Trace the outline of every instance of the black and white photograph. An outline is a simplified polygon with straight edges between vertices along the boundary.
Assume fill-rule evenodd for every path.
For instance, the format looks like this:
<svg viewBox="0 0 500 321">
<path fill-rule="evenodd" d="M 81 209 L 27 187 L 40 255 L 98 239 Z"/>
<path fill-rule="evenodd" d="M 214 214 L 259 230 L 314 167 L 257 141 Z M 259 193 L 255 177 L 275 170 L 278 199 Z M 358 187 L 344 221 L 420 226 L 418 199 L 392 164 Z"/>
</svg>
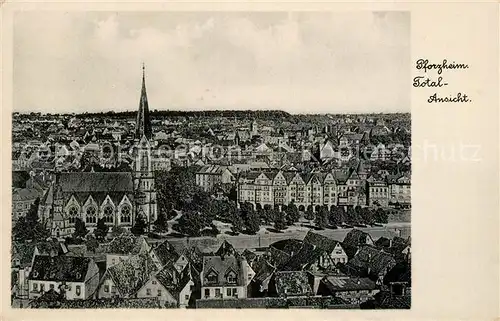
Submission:
<svg viewBox="0 0 500 321">
<path fill-rule="evenodd" d="M 412 66 L 409 11 L 61 11 L 18 10 L 13 17 L 13 53 L 11 155 L 12 162 L 11 298 L 11 307 L 23 309 L 360 309 L 411 309 L 412 118 L 411 113 Z"/>
</svg>

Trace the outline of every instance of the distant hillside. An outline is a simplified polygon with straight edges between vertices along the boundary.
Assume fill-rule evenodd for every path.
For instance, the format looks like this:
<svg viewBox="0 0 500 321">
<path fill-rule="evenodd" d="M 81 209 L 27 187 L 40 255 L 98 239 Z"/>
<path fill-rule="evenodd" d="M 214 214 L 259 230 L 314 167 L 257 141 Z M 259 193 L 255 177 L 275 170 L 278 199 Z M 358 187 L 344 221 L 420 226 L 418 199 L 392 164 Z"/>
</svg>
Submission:
<svg viewBox="0 0 500 321">
<path fill-rule="evenodd" d="M 156 118 L 171 118 L 176 117 L 195 118 L 214 117 L 239 118 L 237 119 L 245 118 L 264 119 L 262 120 L 290 118 L 292 115 L 286 112 L 278 110 L 217 110 L 195 111 L 156 110 L 150 112 L 151 117 Z M 74 115 L 77 117 L 97 117 L 101 116 L 121 118 L 131 118 L 136 116 L 137 111 L 117 112 L 109 111 L 111 112 L 99 113 L 86 113 Z"/>
</svg>

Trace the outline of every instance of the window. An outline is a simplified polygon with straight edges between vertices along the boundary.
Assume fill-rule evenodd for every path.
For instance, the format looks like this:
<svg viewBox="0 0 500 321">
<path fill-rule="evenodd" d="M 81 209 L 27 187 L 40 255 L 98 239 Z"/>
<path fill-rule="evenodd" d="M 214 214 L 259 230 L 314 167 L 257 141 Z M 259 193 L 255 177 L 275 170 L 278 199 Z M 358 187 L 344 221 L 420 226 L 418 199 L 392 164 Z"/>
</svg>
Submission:
<svg viewBox="0 0 500 321">
<path fill-rule="evenodd" d="M 49 285 L 50 289 L 54 289 L 55 285 L 54 287 L 54 284 L 51 284 Z"/>
<path fill-rule="evenodd" d="M 231 296 L 231 288 L 227 288 L 227 294 L 226 292 L 227 296 Z"/>
<path fill-rule="evenodd" d="M 69 221 L 70 224 L 74 224 L 75 222 L 75 220 L 78 214 L 78 208 L 76 206 L 72 206 L 68 211 Z"/>
<path fill-rule="evenodd" d="M 44 284 L 40 284 L 40 292 L 44 292 L 45 286 Z"/>
<path fill-rule="evenodd" d="M 151 294 L 151 289 L 149 288 L 146 289 L 146 293 L 149 297 Z"/>
<path fill-rule="evenodd" d="M 115 259 L 112 259 L 112 264 L 115 264 Z"/>
<path fill-rule="evenodd" d="M 162 294 L 162 293 L 161 289 L 158 289 L 157 291 L 157 295 L 159 298 Z"/>
<path fill-rule="evenodd" d="M 204 293 L 205 291 L 205 297 L 207 297 L 207 299 L 210 295 L 210 290 L 209 289 L 205 289 Z"/>
<path fill-rule="evenodd" d="M 96 223 L 97 223 L 97 212 L 95 207 L 91 206 L 87 208 L 86 213 L 86 223 L 91 223 L 89 224 Z"/>
<path fill-rule="evenodd" d="M 221 290 L 219 289 L 215 289 L 215 296 L 217 297 L 221 297 Z"/>
<path fill-rule="evenodd" d="M 207 276 L 207 281 L 209 284 L 213 284 L 218 282 L 218 278 L 216 273 L 213 271 L 211 271 Z"/>
<path fill-rule="evenodd" d="M 33 283 L 33 290 L 34 292 L 38 291 L 38 283 Z"/>
<path fill-rule="evenodd" d="M 112 285 L 111 288 L 111 293 L 116 293 L 116 290 L 114 285 Z"/>
<path fill-rule="evenodd" d="M 121 222 L 126 223 L 130 223 L 131 221 L 131 210 L 129 206 L 128 205 L 124 205 L 121 209 Z"/>
<path fill-rule="evenodd" d="M 237 288 L 233 288 L 232 291 L 232 296 L 237 297 L 238 295 L 238 293 Z"/>
<path fill-rule="evenodd" d="M 105 284 L 107 285 L 104 285 L 104 292 L 108 293 L 109 291 L 109 285 Z"/>
<path fill-rule="evenodd" d="M 189 295 L 185 295 L 185 300 L 189 300 L 190 296 Z"/>
<path fill-rule="evenodd" d="M 236 278 L 236 274 L 232 271 L 228 273 L 226 277 L 227 282 L 231 284 L 236 284 L 237 280 Z"/>
<path fill-rule="evenodd" d="M 156 285 L 157 283 L 154 279 L 152 282 L 153 285 Z"/>
<path fill-rule="evenodd" d="M 113 223 L 114 219 L 113 214 L 113 208 L 109 205 L 105 207 L 103 213 L 104 215 L 104 219 L 105 223 Z"/>
<path fill-rule="evenodd" d="M 81 287 L 82 286 L 78 285 L 76 287 L 76 296 L 80 296 L 81 292 Z"/>
</svg>

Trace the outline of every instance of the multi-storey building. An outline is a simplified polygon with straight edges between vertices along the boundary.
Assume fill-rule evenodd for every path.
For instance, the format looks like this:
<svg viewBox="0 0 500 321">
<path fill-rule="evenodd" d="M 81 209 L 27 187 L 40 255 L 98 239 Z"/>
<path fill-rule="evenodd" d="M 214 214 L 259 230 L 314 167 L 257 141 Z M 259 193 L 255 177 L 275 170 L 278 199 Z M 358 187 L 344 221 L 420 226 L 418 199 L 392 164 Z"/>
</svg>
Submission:
<svg viewBox="0 0 500 321">
<path fill-rule="evenodd" d="M 357 174 L 352 174 L 346 177 L 343 173 L 325 172 L 315 172 L 305 173 L 276 170 L 275 171 L 248 172 L 241 175 L 238 182 L 238 199 L 240 203 L 248 202 L 256 206 L 263 206 L 268 205 L 273 206 L 286 205 L 293 203 L 302 211 L 312 208 L 315 212 L 322 206 L 326 206 L 329 208 L 333 205 L 366 205 L 366 197 L 364 194 L 364 189 Z"/>
</svg>

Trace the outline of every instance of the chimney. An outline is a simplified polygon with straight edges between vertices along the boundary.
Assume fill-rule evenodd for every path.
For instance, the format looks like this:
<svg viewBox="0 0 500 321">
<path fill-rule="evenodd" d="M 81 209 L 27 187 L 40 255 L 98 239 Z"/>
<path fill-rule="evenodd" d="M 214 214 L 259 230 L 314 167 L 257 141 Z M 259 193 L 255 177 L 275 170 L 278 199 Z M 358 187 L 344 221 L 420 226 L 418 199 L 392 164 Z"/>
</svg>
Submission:
<svg viewBox="0 0 500 321">
<path fill-rule="evenodd" d="M 392 248 L 392 244 L 393 240 L 392 238 L 390 239 L 389 240 L 389 248 Z"/>
</svg>

